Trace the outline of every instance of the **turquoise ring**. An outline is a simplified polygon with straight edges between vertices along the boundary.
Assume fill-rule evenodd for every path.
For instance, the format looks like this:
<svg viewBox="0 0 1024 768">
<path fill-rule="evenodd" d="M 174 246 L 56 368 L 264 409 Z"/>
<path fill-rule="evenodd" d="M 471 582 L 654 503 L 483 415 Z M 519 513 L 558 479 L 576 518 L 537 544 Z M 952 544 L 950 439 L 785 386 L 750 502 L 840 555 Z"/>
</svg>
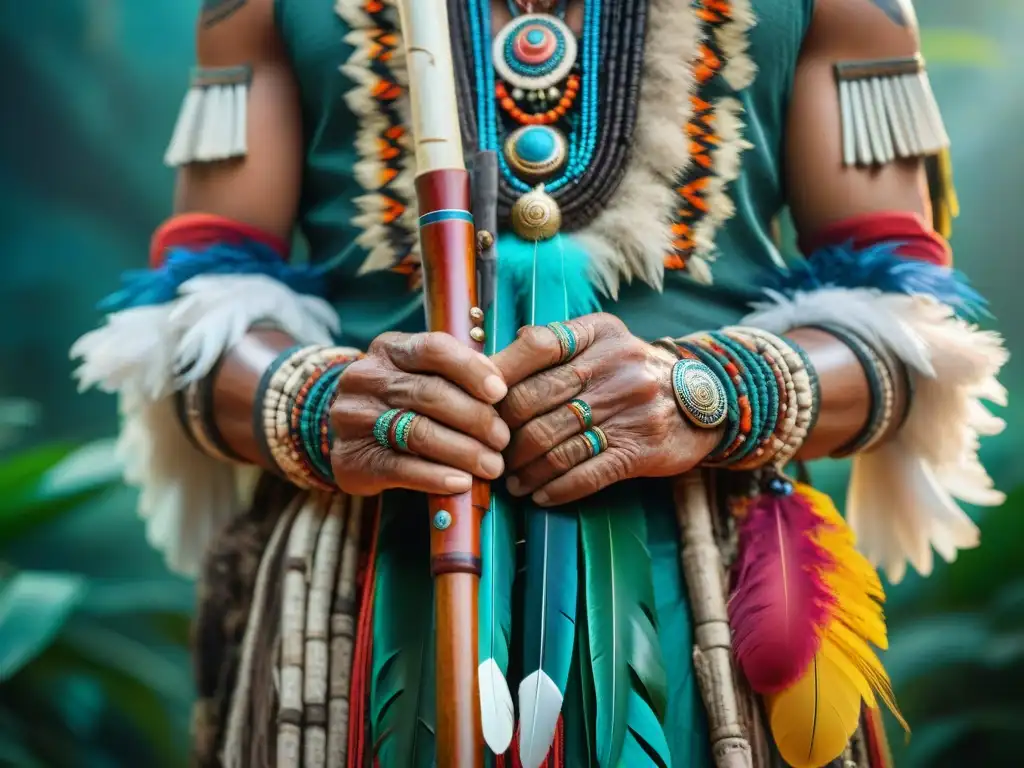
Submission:
<svg viewBox="0 0 1024 768">
<path fill-rule="evenodd" d="M 379 416 L 374 425 L 372 432 L 374 438 L 378 444 L 387 449 L 409 452 L 408 437 L 413 423 L 418 416 L 415 412 L 404 409 L 390 409 Z"/>
<path fill-rule="evenodd" d="M 572 358 L 576 353 L 578 346 L 578 340 L 574 331 L 566 323 L 560 322 L 551 322 L 546 327 L 554 333 L 558 341 L 561 351 L 561 357 L 558 363 L 564 363 Z"/>
<path fill-rule="evenodd" d="M 593 425 L 593 414 L 590 405 L 581 399 L 572 399 L 567 405 L 579 422 L 583 430 L 589 430 Z"/>
<path fill-rule="evenodd" d="M 595 457 L 607 450 L 609 446 L 608 438 L 604 432 L 600 427 L 594 427 L 584 432 L 583 435 L 590 447 L 591 451 L 591 458 Z"/>
<path fill-rule="evenodd" d="M 674 364 L 672 371 L 672 381 L 673 391 L 679 408 L 687 419 L 695 426 L 706 429 L 711 429 L 720 425 L 725 421 L 727 413 L 727 397 L 724 385 L 708 365 L 696 360 L 683 359 Z"/>
</svg>

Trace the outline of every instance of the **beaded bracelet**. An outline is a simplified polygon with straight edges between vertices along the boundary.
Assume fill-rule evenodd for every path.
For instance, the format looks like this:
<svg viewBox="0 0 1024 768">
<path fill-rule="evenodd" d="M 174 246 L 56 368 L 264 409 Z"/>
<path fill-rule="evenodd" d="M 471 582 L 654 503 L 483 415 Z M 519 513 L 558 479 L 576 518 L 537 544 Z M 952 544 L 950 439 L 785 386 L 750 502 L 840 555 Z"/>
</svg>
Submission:
<svg viewBox="0 0 1024 768">
<path fill-rule="evenodd" d="M 306 372 L 304 366 L 307 361 L 317 356 L 325 347 L 301 347 L 283 361 L 271 377 L 262 401 L 259 405 L 262 411 L 262 428 L 267 446 L 275 464 L 287 478 L 292 479 L 302 471 L 300 465 L 287 449 L 286 445 L 288 434 L 287 425 L 283 423 L 285 418 L 283 411 L 288 401 L 288 385 L 297 379 L 301 380 Z"/>
<path fill-rule="evenodd" d="M 877 443 L 891 422 L 894 408 L 894 385 L 886 368 L 870 344 L 858 335 L 840 326 L 829 324 L 821 324 L 812 327 L 832 335 L 848 347 L 857 359 L 867 379 L 869 388 L 869 414 L 866 424 L 859 434 L 832 454 L 832 458 L 844 458 Z"/>
<path fill-rule="evenodd" d="M 329 466 L 330 437 L 328 433 L 325 416 L 321 411 L 325 406 L 323 393 L 319 393 L 316 400 L 317 414 L 305 418 L 316 422 L 317 437 L 302 438 L 300 433 L 303 420 L 302 410 L 309 405 L 309 397 L 313 386 L 324 374 L 324 370 L 352 361 L 356 357 L 350 349 L 334 347 L 303 347 L 285 358 L 270 376 L 260 408 L 262 412 L 262 426 L 266 444 L 275 464 L 288 479 L 302 487 L 329 490 L 333 488 Z"/>
<path fill-rule="evenodd" d="M 175 406 L 179 421 L 183 425 L 185 434 L 198 450 L 210 457 L 228 463 L 244 463 L 244 459 L 235 452 L 226 442 L 217 426 L 214 413 L 213 389 L 216 378 L 224 359 L 222 356 L 203 378 L 191 381 L 182 389 L 175 392 Z"/>
<path fill-rule="evenodd" d="M 297 457 L 302 468 L 304 476 L 312 475 L 323 483 L 330 485 L 333 476 L 329 461 L 330 440 L 326 425 L 321 428 L 322 414 L 319 409 L 324 400 L 325 387 L 329 396 L 333 391 L 332 382 L 336 380 L 332 374 L 350 361 L 343 358 L 334 360 L 315 369 L 305 380 L 291 399 L 289 407 L 289 424 L 291 444 L 290 456 Z"/>
<path fill-rule="evenodd" d="M 790 409 L 788 399 L 787 379 L 776 353 L 764 343 L 739 331 L 727 329 L 722 333 L 742 345 L 766 365 L 771 377 L 766 388 L 768 395 L 770 412 L 772 413 L 770 432 L 766 436 L 763 444 L 748 460 L 735 464 L 735 469 L 752 469 L 767 463 L 784 448 L 785 442 L 782 438 L 786 416 Z"/>
<path fill-rule="evenodd" d="M 749 414 L 745 420 L 742 416 L 741 430 L 744 440 L 733 449 L 717 459 L 719 463 L 725 466 L 741 461 L 757 449 L 758 445 L 757 439 L 760 434 L 764 410 L 761 404 L 757 379 L 748 368 L 748 362 L 742 359 L 733 349 L 724 347 L 710 334 L 688 337 L 695 343 L 717 357 L 727 371 L 736 378 L 737 391 L 742 393 L 740 399 L 742 407 L 745 397 L 749 407 Z"/>
<path fill-rule="evenodd" d="M 821 396 L 820 380 L 807 352 L 798 343 L 787 337 L 784 340 L 786 344 L 796 352 L 799 356 L 809 374 L 812 393 L 812 409 L 811 411 L 808 432 L 812 432 L 817 423 L 820 412 Z"/>
<path fill-rule="evenodd" d="M 757 328 L 731 327 L 719 331 L 695 334 L 676 340 L 660 340 L 657 344 L 674 352 L 679 356 L 697 360 L 707 365 L 720 380 L 727 394 L 727 425 L 722 440 L 703 462 L 703 466 L 748 470 L 768 465 L 783 466 L 798 453 L 817 418 L 817 409 L 820 401 L 817 375 L 807 355 L 780 337 Z"/>
<path fill-rule="evenodd" d="M 304 398 L 296 398 L 293 408 L 293 447 L 301 460 L 323 483 L 333 484 L 333 472 L 330 455 L 334 437 L 330 424 L 330 411 L 338 391 L 337 384 L 344 371 L 357 357 L 347 356 L 335 359 L 314 373 L 303 387 L 306 394 Z"/>
<path fill-rule="evenodd" d="M 786 446 L 773 457 L 773 463 L 780 468 L 787 463 L 800 451 L 809 432 L 809 428 L 814 402 L 810 374 L 799 355 L 782 338 L 761 329 L 744 327 L 741 330 L 758 338 L 775 351 L 784 363 L 793 386 L 790 402 L 796 414 L 787 413 L 787 426 L 791 426 L 789 430 L 783 437 Z"/>
<path fill-rule="evenodd" d="M 688 343 L 684 338 L 675 342 L 676 354 L 682 357 L 697 360 L 708 366 L 719 379 L 726 391 L 727 403 L 727 426 L 722 438 L 710 455 L 717 460 L 739 445 L 743 438 L 741 431 L 744 420 L 744 413 L 749 421 L 749 404 L 744 397 L 742 401 L 734 379 L 716 358 L 696 344 Z"/>
<path fill-rule="evenodd" d="M 750 382 L 749 387 L 756 395 L 759 412 L 759 428 L 754 436 L 753 444 L 743 457 L 737 457 L 737 465 L 742 461 L 762 461 L 775 429 L 779 414 L 779 394 L 775 384 L 775 377 L 764 356 L 754 353 L 736 339 L 722 332 L 717 332 L 710 335 L 726 349 L 739 356 L 750 373 Z"/>
<path fill-rule="evenodd" d="M 785 354 L 773 340 L 769 334 L 763 335 L 756 329 L 737 328 L 726 328 L 724 332 L 745 339 L 752 344 L 758 355 L 772 360 L 776 369 L 775 377 L 778 394 L 778 415 L 774 432 L 771 439 L 772 449 L 770 455 L 765 463 L 775 463 L 779 455 L 785 450 L 794 433 L 798 410 L 795 386 L 792 373 Z M 746 469 L 755 468 L 761 465 L 745 462 L 740 468 Z"/>
<path fill-rule="evenodd" d="M 256 392 L 252 417 L 253 433 L 256 439 L 258 450 L 265 466 L 278 468 L 266 438 L 267 433 L 264 424 L 264 413 L 263 406 L 271 381 L 283 365 L 303 347 L 299 345 L 294 345 L 282 351 L 271 363 L 261 376 Z"/>
</svg>

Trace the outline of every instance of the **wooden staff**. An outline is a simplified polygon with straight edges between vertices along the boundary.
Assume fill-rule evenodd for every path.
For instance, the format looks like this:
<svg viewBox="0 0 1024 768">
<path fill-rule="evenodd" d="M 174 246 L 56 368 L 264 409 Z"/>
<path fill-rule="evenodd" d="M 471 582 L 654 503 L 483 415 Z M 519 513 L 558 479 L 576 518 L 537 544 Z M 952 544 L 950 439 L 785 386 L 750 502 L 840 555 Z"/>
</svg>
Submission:
<svg viewBox="0 0 1024 768">
<path fill-rule="evenodd" d="M 475 349 L 482 350 L 482 313 L 476 305 L 475 231 L 470 209 L 470 186 L 461 143 L 446 0 L 399 0 L 402 32 L 406 51 L 417 170 L 416 183 L 428 329 L 446 332 Z M 478 768 L 483 765 L 483 746 L 477 683 L 478 584 L 481 570 L 480 523 L 489 502 L 489 484 L 475 480 L 471 491 L 453 496 L 430 496 L 429 501 L 431 520 L 431 568 L 435 581 L 436 663 L 436 747 L 438 768 Z"/>
</svg>

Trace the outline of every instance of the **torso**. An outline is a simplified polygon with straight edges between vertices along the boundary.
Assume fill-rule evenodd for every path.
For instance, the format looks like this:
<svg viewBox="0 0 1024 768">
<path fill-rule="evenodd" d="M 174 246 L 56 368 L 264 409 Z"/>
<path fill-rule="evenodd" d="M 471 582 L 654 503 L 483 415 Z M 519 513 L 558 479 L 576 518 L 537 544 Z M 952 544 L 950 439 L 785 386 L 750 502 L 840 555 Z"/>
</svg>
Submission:
<svg viewBox="0 0 1024 768">
<path fill-rule="evenodd" d="M 648 48 L 661 23 L 698 10 L 712 46 L 702 50 L 695 71 L 699 81 L 688 126 L 679 126 L 690 137 L 691 166 L 677 181 L 669 210 L 645 213 L 654 227 L 672 217 L 675 249 L 662 255 L 665 263 L 663 290 L 658 291 L 638 279 L 622 285 L 617 301 L 605 300 L 604 309 L 622 317 L 636 334 L 650 339 L 738 321 L 779 257 L 772 235 L 773 224 L 784 203 L 782 156 L 787 104 L 799 50 L 810 19 L 813 0 L 691 0 L 654 0 L 649 2 Z M 314 262 L 336 262 L 335 298 L 343 328 L 343 342 L 363 348 L 380 331 L 423 329 L 423 312 L 409 246 L 414 241 L 402 223 L 415 215 L 402 207 L 413 172 L 403 159 L 398 96 L 389 62 L 399 41 L 387 31 L 393 15 L 374 0 L 276 0 L 277 26 L 293 61 L 300 88 L 307 149 L 299 224 Z M 375 253 L 351 243 L 356 239 L 379 246 Z M 685 78 L 678 78 L 677 98 L 684 96 Z M 645 101 L 641 101 L 637 123 L 643 123 Z"/>
</svg>

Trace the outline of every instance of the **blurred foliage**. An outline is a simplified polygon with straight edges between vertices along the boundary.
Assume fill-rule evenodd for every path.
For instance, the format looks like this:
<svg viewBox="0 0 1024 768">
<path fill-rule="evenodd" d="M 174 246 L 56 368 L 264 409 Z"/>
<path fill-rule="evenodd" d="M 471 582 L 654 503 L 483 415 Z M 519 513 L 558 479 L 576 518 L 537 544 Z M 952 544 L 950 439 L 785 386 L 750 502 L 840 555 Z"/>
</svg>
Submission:
<svg viewBox="0 0 1024 768">
<path fill-rule="evenodd" d="M 127 554 L 119 565 L 120 575 L 111 575 L 106 538 L 132 514 L 120 486 L 120 468 L 109 440 L 76 449 L 51 443 L 11 455 L 0 463 L 0 766 L 41 767 L 176 766 L 185 762 L 184 733 L 192 691 L 186 671 L 188 622 L 193 600 L 193 586 Z M 15 410 L 0 402 L 0 425 Z"/>
<path fill-rule="evenodd" d="M 894 729 L 892 736 L 898 765 L 916 768 L 974 765 L 1007 766 L 1020 764 L 1019 736 L 1024 726 L 1024 562 L 1019 553 L 1024 531 L 1024 486 L 1010 493 L 1004 505 L 986 516 L 982 528 L 983 547 L 962 554 L 955 568 L 944 569 L 917 592 L 916 599 L 890 615 L 890 647 L 885 659 L 906 718 L 917 727 L 907 744 Z"/>
<path fill-rule="evenodd" d="M 119 271 L 143 263 L 149 234 L 168 212 L 173 174 L 159 163 L 193 59 L 191 33 L 200 0 L 38 0 L 0 4 L 0 70 L 8 112 L 0 123 L 0 205 L 6 214 L 0 245 L 5 280 L 0 282 L 0 392 L 10 397 L 0 401 L 0 766 L 178 766 L 184 763 L 190 693 L 185 640 L 193 587 L 168 575 L 159 557 L 147 547 L 131 493 L 116 483 L 117 464 L 109 442 L 90 442 L 115 430 L 115 403 L 103 393 L 75 394 L 67 350 L 74 338 L 97 322 L 95 302 L 115 285 Z M 964 765 L 1016 765 L 1012 750 L 1024 719 L 1024 561 L 1017 552 L 1024 537 L 1024 490 L 1017 490 L 1002 509 L 977 514 L 984 544 L 951 566 L 940 562 L 928 580 L 912 574 L 889 593 L 891 648 L 885 657 L 914 734 L 908 744 L 893 732 L 899 768 L 951 768 Z M 958 262 L 990 303 L 1012 351 L 1024 344 L 1024 305 L 1016 293 L 1024 278 L 1016 248 L 1024 233 L 1017 206 L 1024 197 L 1024 153 L 1017 130 L 1024 121 L 1024 51 L 1017 40 L 1024 25 L 1022 0 L 916 0 L 925 54 L 950 133 L 962 208 L 952 241 Z M 984 443 L 983 459 L 1002 488 L 1024 484 L 1024 466 L 1015 458 L 1024 440 L 1024 427 L 1012 419 L 1006 434 Z M 838 462 L 815 467 L 815 478 L 840 500 L 847 466 Z M 1013 402 L 1024 390 L 1024 364 L 1014 358 L 1003 376 Z"/>
</svg>

